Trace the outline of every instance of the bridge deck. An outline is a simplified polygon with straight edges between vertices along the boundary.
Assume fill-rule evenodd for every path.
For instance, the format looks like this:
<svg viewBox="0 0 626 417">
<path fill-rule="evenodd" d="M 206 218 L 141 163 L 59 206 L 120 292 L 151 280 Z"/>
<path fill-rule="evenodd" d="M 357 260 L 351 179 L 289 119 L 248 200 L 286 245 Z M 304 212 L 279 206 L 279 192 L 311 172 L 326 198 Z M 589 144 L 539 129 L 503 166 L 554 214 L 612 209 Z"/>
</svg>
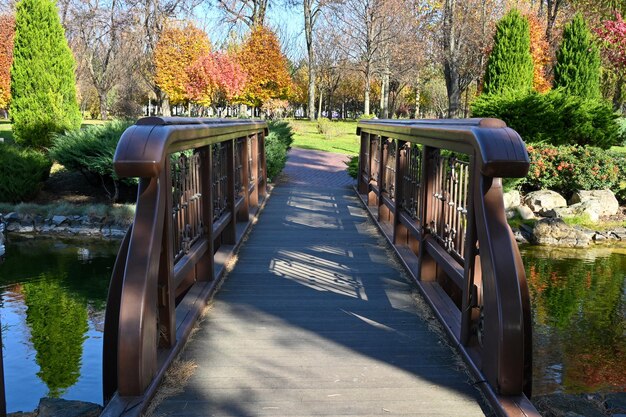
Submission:
<svg viewBox="0 0 626 417">
<path fill-rule="evenodd" d="M 347 183 L 339 157 L 309 151 L 293 150 L 286 171 L 289 179 L 276 187 L 248 240 L 243 244 L 237 264 L 214 299 L 211 307 L 199 330 L 182 355 L 182 359 L 192 361 L 198 366 L 182 392 L 163 401 L 154 412 L 154 416 L 355 416 L 386 415 L 469 416 L 484 415 L 486 409 L 459 360 L 432 327 L 435 321 L 401 270 Z"/>
</svg>

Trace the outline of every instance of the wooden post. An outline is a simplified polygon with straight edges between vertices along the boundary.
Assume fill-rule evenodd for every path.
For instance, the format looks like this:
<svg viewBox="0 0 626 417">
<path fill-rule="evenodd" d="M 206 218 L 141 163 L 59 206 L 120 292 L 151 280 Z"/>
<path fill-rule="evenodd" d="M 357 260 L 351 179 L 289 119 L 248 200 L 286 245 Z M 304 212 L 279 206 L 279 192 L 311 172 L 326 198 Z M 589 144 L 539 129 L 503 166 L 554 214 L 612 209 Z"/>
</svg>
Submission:
<svg viewBox="0 0 626 417">
<path fill-rule="evenodd" d="M 251 167 L 250 178 L 254 178 L 253 183 L 254 185 L 252 190 L 250 193 L 250 199 L 249 201 L 250 207 L 254 207 L 258 206 L 259 191 L 258 190 L 259 186 L 258 169 L 258 133 L 251 138 L 251 149 L 252 165 Z"/>
<path fill-rule="evenodd" d="M 248 142 L 249 138 L 244 137 L 242 142 L 240 159 L 242 166 L 242 179 L 241 179 L 243 191 L 243 202 L 241 207 L 237 215 L 237 221 L 245 222 L 249 221 L 249 213 L 250 197 L 249 188 L 250 176 L 248 162 Z"/>
<path fill-rule="evenodd" d="M 369 174 L 366 167 L 370 164 L 370 158 L 369 151 L 366 156 L 366 150 L 368 146 L 370 146 L 369 134 L 363 131 L 362 130 L 360 140 L 359 167 L 357 179 L 358 189 L 359 194 L 367 194 L 369 191 L 368 183 L 369 185 Z M 364 175 L 367 173 L 368 175 Z"/>
<path fill-rule="evenodd" d="M 379 161 L 378 168 L 379 176 L 378 174 L 379 181 L 378 179 L 377 211 L 378 221 L 383 221 L 383 216 L 381 216 L 381 208 L 384 204 L 382 197 L 383 189 L 383 185 L 385 182 L 385 174 L 388 148 L 387 141 L 387 137 L 380 136 L 379 145 Z"/>
<path fill-rule="evenodd" d="M 202 218 L 204 229 L 204 234 L 206 237 L 208 245 L 208 249 L 196 266 L 196 272 L 198 281 L 210 281 L 214 279 L 214 260 L 213 256 L 214 252 L 213 221 L 213 186 L 212 182 L 213 162 L 211 145 L 207 145 L 201 149 L 201 176 L 200 180 L 202 193 Z"/>
<path fill-rule="evenodd" d="M 6 417 L 6 403 L 4 381 L 3 358 L 2 334 L 1 327 L 1 321 L 0 324 L 0 417 Z"/>
<path fill-rule="evenodd" d="M 222 143 L 227 147 L 226 154 L 227 161 L 225 161 L 227 166 L 227 173 L 228 177 L 227 182 L 227 201 L 228 207 L 231 213 L 231 218 L 222 235 L 224 244 L 236 244 L 236 225 L 237 219 L 235 203 L 235 176 L 236 172 L 235 165 L 235 140 L 231 140 Z"/>
<path fill-rule="evenodd" d="M 267 194 L 267 171 L 265 149 L 265 140 L 264 131 L 260 131 L 257 136 L 259 150 L 258 154 L 261 173 L 261 181 L 259 181 L 259 197 L 265 198 Z"/>
<path fill-rule="evenodd" d="M 174 257 L 172 241 L 179 238 L 173 235 L 173 221 L 172 210 L 173 206 L 171 164 L 169 157 L 165 161 L 165 177 L 166 181 L 165 204 L 164 228 L 162 240 L 162 249 L 159 264 L 158 287 L 158 302 L 159 332 L 159 347 L 168 348 L 174 346 L 176 342 L 175 309 L 175 296 L 176 290 L 173 286 L 173 263 Z"/>
<path fill-rule="evenodd" d="M 395 192 L 393 216 L 393 242 L 395 245 L 399 241 L 406 245 L 407 241 L 406 229 L 402 226 L 400 221 L 401 203 L 403 199 L 403 195 L 404 191 L 403 186 L 403 178 L 406 172 L 407 164 L 406 152 L 404 149 L 405 141 L 397 140 L 396 153 L 394 186 Z"/>
</svg>

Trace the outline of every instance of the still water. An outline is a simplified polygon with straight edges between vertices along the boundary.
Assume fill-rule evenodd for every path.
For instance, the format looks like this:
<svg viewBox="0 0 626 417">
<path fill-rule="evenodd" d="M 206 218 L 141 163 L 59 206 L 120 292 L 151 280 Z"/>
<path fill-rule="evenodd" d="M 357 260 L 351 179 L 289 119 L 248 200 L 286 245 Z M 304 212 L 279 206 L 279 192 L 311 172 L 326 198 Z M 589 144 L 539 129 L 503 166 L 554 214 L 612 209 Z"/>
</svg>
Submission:
<svg viewBox="0 0 626 417">
<path fill-rule="evenodd" d="M 525 247 L 522 251 L 533 306 L 534 368 L 533 394 L 538 395 L 558 392 L 573 393 L 626 391 L 626 248 L 563 249 L 540 247 Z"/>
<path fill-rule="evenodd" d="M 102 333 L 107 289 L 119 242 L 34 239 L 13 240 L 7 246 L 7 259 L 0 266 L 0 315 L 4 348 L 4 358 L 8 412 L 33 410 L 41 397 L 48 396 L 102 403 L 101 382 Z M 626 389 L 626 249 L 597 248 L 581 250 L 526 247 L 522 251 L 533 303 L 534 333 L 534 393 L 538 395 L 556 392 L 573 392 L 622 391 Z"/>
<path fill-rule="evenodd" d="M 19 240 L 13 237 L 7 245 L 6 259 L 0 266 L 0 320 L 2 324 L 3 351 L 8 412 L 31 411 L 37 407 L 40 398 L 46 396 L 102 403 L 101 382 L 102 334 L 108 285 L 119 242 L 39 239 Z"/>
</svg>

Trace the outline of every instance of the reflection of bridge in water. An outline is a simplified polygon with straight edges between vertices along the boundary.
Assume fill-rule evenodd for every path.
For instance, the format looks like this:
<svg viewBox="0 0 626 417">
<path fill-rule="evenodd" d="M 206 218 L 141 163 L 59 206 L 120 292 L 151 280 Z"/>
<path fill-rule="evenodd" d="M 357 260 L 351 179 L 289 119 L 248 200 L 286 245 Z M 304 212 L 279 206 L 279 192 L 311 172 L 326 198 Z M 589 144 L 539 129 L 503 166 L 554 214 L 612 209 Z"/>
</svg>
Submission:
<svg viewBox="0 0 626 417">
<path fill-rule="evenodd" d="M 530 394 L 531 344 L 528 296 L 522 264 L 505 219 L 498 176 L 522 176 L 529 166 L 525 149 L 517 134 L 496 120 L 432 122 L 369 121 L 360 123 L 361 153 L 357 195 L 350 187 L 337 157 L 310 151 L 292 152 L 286 179 L 276 186 L 267 202 L 264 147 L 265 126 L 262 122 L 144 118 L 122 136 L 115 159 L 118 175 L 141 177 L 135 223 L 123 242 L 112 276 L 105 328 L 104 393 L 108 403 L 103 416 L 139 415 L 157 390 L 167 368 L 181 350 L 209 298 L 221 287 L 182 358 L 198 365 L 183 391 L 161 403 L 156 414 L 245 416 L 262 415 L 481 415 L 493 411 L 502 415 L 538 415 L 526 397 Z M 227 264 L 263 205 L 265 209 L 238 255 L 238 262 L 222 285 Z M 420 291 L 434 309 L 432 313 L 416 292 Z M 390 249 L 394 247 L 405 268 L 400 267 Z M 448 337 L 437 331 L 437 317 Z M 457 347 L 458 357 L 444 340 Z"/>
</svg>

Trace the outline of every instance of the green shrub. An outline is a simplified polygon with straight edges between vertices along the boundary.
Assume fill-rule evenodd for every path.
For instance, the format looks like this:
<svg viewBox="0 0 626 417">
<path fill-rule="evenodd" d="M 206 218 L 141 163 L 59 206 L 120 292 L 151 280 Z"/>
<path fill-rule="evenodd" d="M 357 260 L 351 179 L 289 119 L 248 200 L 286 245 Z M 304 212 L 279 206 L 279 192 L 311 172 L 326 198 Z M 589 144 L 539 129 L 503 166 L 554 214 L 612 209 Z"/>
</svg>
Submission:
<svg viewBox="0 0 626 417">
<path fill-rule="evenodd" d="M 553 90 L 545 94 L 533 92 L 527 94 L 519 92 L 512 92 L 490 95 L 485 94 L 476 99 L 472 105 L 472 113 L 474 117 L 493 117 L 501 119 L 510 127 L 518 132 L 526 143 L 548 143 L 554 145 L 587 145 L 600 147 L 606 149 L 618 142 L 618 126 L 616 116 L 609 103 L 599 100 L 585 99 L 580 97 L 568 95 L 559 90 Z"/>
<path fill-rule="evenodd" d="M 620 183 L 620 166 L 614 154 L 605 150 L 594 147 L 538 145 L 530 145 L 528 149 L 531 165 L 528 175 L 520 182 L 520 186 L 525 192 L 542 189 L 550 189 L 560 193 L 568 198 L 575 190 L 609 189 L 618 190 Z"/>
<path fill-rule="evenodd" d="M 282 142 L 286 149 L 290 148 L 294 140 L 294 132 L 292 126 L 286 121 L 268 121 L 269 133 L 270 135 L 275 134 L 281 142 Z"/>
<path fill-rule="evenodd" d="M 272 180 L 274 180 L 282 170 L 286 163 L 287 150 L 283 143 L 279 138 L 279 136 L 270 134 L 265 138 L 265 147 L 267 171 L 267 176 Z"/>
<path fill-rule="evenodd" d="M 0 144 L 0 201 L 14 203 L 25 201 L 35 196 L 41 188 L 44 181 L 48 178 L 52 164 L 49 158 L 39 151 L 23 149 L 10 145 L 4 145 Z"/>
<path fill-rule="evenodd" d="M 582 15 L 578 13 L 571 22 L 564 27 L 562 42 L 556 54 L 557 61 L 554 68 L 554 88 L 560 88 L 568 94 L 591 99 L 597 99 L 601 97 L 600 88 L 600 71 L 601 63 L 598 49 Z"/>
<path fill-rule="evenodd" d="M 494 45 L 488 60 L 485 77 L 484 92 L 488 94 L 497 94 L 507 91 L 530 91 L 533 84 L 533 62 L 530 50 L 530 32 L 528 20 L 520 14 L 519 10 L 513 9 L 498 22 L 494 39 Z"/>
<path fill-rule="evenodd" d="M 15 34 L 12 66 L 11 71 L 11 105 L 10 112 L 13 122 L 13 133 L 17 144 L 42 149 L 49 146 L 54 134 L 80 128 L 81 116 L 76 97 L 74 58 L 66 40 L 55 2 L 48 0 L 20 0 L 16 7 Z"/>
<path fill-rule="evenodd" d="M 50 156 L 68 169 L 80 172 L 91 180 L 95 179 L 97 184 L 102 185 L 110 199 L 115 202 L 118 197 L 120 181 L 114 171 L 113 164 L 113 157 L 119 140 L 122 134 L 132 123 L 127 121 L 114 121 L 103 125 L 90 126 L 84 129 L 67 132 L 54 138 L 52 147 L 50 151 Z M 122 179 L 123 183 L 131 185 L 136 183 L 136 179 Z"/>
<path fill-rule="evenodd" d="M 325 118 L 319 118 L 317 121 L 317 132 L 324 135 L 331 133 L 332 126 L 332 122 L 329 119 Z"/>
<path fill-rule="evenodd" d="M 352 178 L 356 179 L 358 175 L 359 171 L 359 157 L 357 156 L 353 156 L 346 162 L 347 168 L 347 172 Z"/>
</svg>

